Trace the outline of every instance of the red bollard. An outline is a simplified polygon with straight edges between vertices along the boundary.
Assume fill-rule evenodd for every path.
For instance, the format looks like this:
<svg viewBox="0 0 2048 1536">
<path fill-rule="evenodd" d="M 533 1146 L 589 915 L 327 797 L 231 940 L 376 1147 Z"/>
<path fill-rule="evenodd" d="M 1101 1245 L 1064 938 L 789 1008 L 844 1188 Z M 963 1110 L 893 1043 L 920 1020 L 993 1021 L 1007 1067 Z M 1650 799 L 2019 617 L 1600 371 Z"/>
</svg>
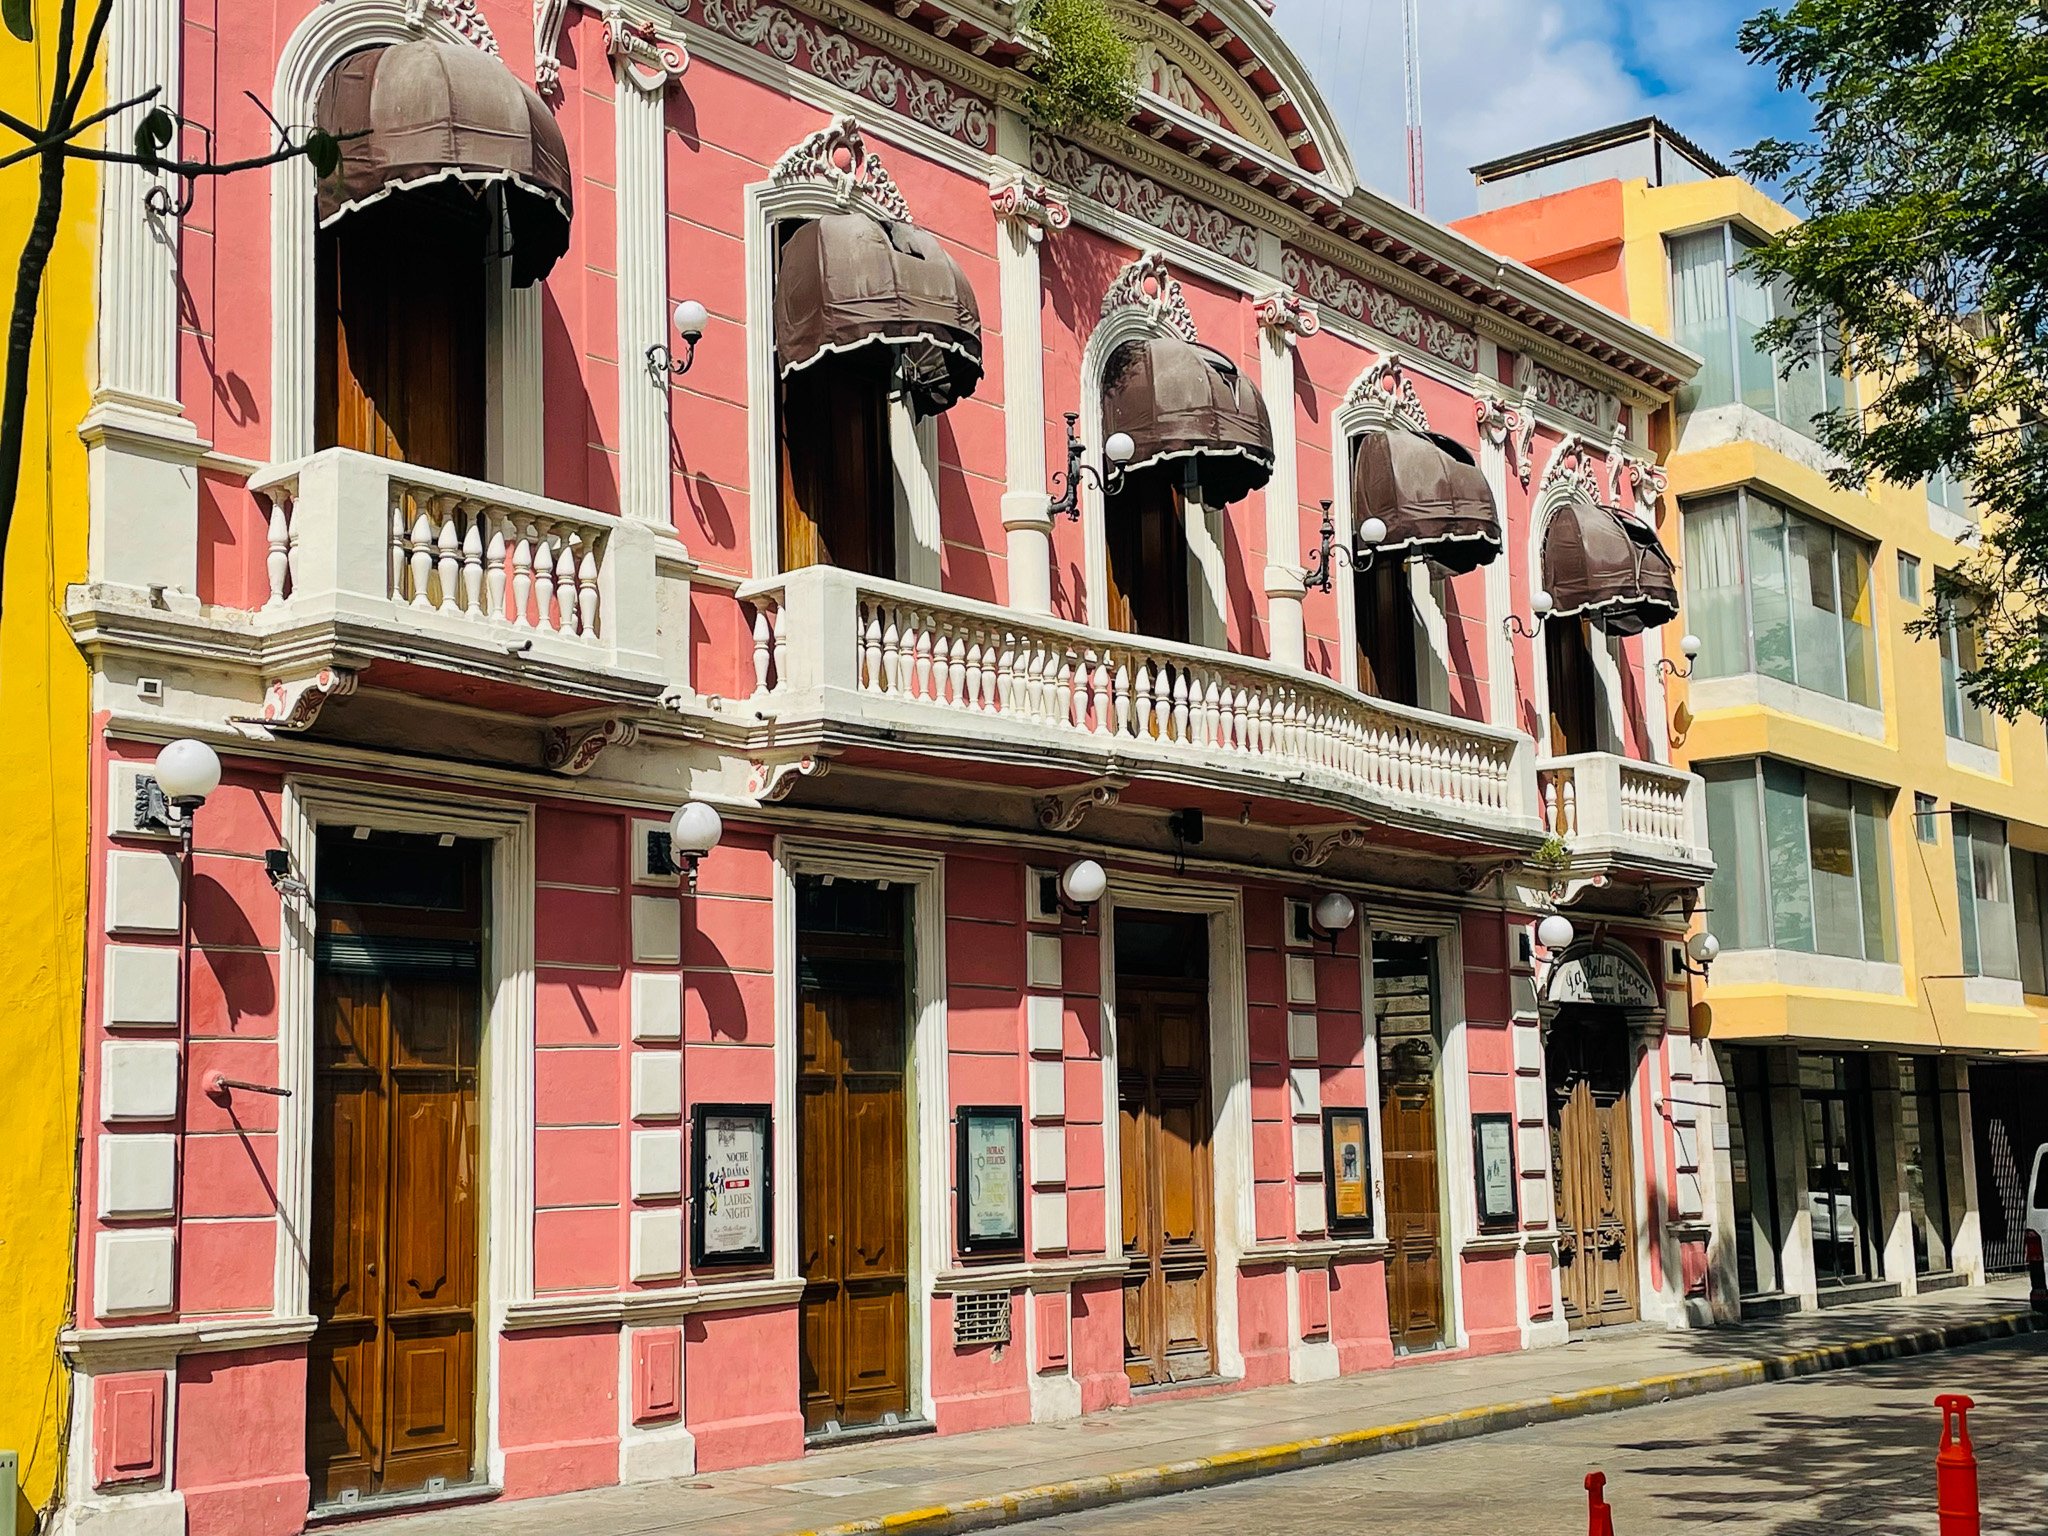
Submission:
<svg viewBox="0 0 2048 1536">
<path fill-rule="evenodd" d="M 1596 1470 L 1586 1474 L 1584 1483 L 1588 1496 L 1588 1536 L 1615 1536 L 1612 1508 L 1605 1502 L 1603 1490 L 1607 1480 L 1604 1473 Z M 1941 1536 L 1949 1536 L 1945 1527 Z"/>
<path fill-rule="evenodd" d="M 1966 1417 L 1974 1401 L 1962 1394 L 1942 1394 L 1934 1400 L 1943 1413 L 1942 1437 L 1936 1459 L 1938 1523 L 1939 1536 L 1981 1536 L 1977 1463 L 1971 1446 Z"/>
</svg>

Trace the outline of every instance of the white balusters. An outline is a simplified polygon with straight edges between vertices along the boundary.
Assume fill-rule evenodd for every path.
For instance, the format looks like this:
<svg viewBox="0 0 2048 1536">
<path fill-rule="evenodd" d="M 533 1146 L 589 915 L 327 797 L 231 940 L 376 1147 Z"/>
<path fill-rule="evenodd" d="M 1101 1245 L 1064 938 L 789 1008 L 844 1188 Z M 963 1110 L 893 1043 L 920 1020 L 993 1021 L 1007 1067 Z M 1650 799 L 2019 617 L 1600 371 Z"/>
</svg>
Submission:
<svg viewBox="0 0 2048 1536">
<path fill-rule="evenodd" d="M 281 490 L 273 493 L 267 522 L 266 537 L 267 544 L 266 565 L 268 592 L 265 607 L 274 607 L 284 602 L 289 594 L 292 542 L 290 519 L 291 500 L 289 491 Z"/>
</svg>

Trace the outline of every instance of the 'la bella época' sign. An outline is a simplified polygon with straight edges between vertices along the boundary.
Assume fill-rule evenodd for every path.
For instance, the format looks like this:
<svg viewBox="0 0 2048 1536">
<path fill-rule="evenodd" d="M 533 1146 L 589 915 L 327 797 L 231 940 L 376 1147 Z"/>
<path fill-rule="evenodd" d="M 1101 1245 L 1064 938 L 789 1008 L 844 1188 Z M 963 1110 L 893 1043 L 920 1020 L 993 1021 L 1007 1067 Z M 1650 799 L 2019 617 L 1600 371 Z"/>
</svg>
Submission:
<svg viewBox="0 0 2048 1536">
<path fill-rule="evenodd" d="M 1551 1003 L 1583 1003 L 1637 1009 L 1659 1009 L 1664 1005 L 1658 990 L 1637 962 L 1628 955 L 1610 949 L 1593 949 L 1565 959 L 1553 969 L 1546 992 Z"/>
</svg>

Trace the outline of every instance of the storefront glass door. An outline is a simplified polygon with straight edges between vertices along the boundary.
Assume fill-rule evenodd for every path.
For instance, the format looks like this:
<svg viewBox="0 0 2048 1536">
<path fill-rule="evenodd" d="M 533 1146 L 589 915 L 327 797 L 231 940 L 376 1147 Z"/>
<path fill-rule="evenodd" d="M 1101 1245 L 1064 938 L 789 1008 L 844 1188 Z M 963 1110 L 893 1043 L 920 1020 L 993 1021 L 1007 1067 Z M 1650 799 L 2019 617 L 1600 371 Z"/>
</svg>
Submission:
<svg viewBox="0 0 2048 1536">
<path fill-rule="evenodd" d="M 1821 1284 L 1849 1284 L 1881 1276 L 1872 1145 L 1868 1116 L 1869 1095 L 1867 1065 L 1861 1058 L 1806 1053 L 1800 1057 L 1800 1078 L 1808 1169 L 1807 1192 L 1816 1275 Z"/>
</svg>

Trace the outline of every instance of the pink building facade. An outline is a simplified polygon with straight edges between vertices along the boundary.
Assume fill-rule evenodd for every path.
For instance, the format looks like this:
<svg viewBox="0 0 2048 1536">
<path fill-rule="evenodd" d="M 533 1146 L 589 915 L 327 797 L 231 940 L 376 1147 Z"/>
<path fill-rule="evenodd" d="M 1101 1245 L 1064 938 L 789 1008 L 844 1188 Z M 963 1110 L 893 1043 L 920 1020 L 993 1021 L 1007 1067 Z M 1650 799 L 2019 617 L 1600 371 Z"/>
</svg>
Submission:
<svg viewBox="0 0 2048 1536">
<path fill-rule="evenodd" d="M 1034 38 L 985 0 L 880 4 L 266 1 L 156 8 L 120 3 L 108 90 L 162 85 L 226 158 L 267 147 L 251 90 L 291 126 L 326 119 L 334 70 L 374 49 L 469 50 L 559 129 L 566 250 L 527 285 L 507 178 L 464 163 L 334 217 L 298 160 L 145 208 L 146 179 L 117 171 L 106 192 L 90 581 L 69 616 L 95 667 L 97 752 L 75 1376 L 69 1523 L 122 1532 L 297 1532 L 311 1513 L 541 1494 L 796 1457 L 822 1435 L 1056 1420 L 1163 1393 L 1322 1379 L 1418 1354 L 1534 1349 L 1609 1320 L 1705 1321 L 1701 1165 L 1678 943 L 1708 862 L 1695 778 L 1671 768 L 1655 646 L 1544 610 L 1559 520 L 1659 518 L 1651 427 L 1693 360 L 1649 333 L 1361 188 L 1316 90 L 1255 3 L 1111 0 L 1143 61 L 1135 121 L 1070 140 L 1031 122 L 1022 101 Z M 906 367 L 801 411 L 776 320 L 789 231 L 846 215 L 927 232 L 979 306 L 980 378 L 944 409 L 914 407 Z M 1157 338 L 1257 392 L 1254 489 L 1228 500 L 1172 466 L 1102 483 L 1112 363 Z M 1374 551 L 1353 459 L 1369 433 L 1421 435 L 1483 482 L 1499 554 L 1466 570 Z M 154 753 L 189 735 L 220 753 L 224 782 L 193 815 L 189 862 L 145 803 Z M 466 265 L 406 200 L 470 185 L 492 228 Z M 724 835 L 686 875 L 669 855 L 670 814 L 691 800 L 719 811 Z M 1129 535 L 1143 486 L 1159 498 L 1166 553 Z M 1089 473 L 1059 516 L 1070 411 Z M 1104 872 L 1094 901 L 1061 893 L 1077 860 Z M 669 317 L 686 300 L 708 312 L 687 349 Z M 1534 927 L 1557 911 L 1574 936 L 1546 951 Z M 874 503 L 845 521 L 862 452 Z"/>
</svg>

